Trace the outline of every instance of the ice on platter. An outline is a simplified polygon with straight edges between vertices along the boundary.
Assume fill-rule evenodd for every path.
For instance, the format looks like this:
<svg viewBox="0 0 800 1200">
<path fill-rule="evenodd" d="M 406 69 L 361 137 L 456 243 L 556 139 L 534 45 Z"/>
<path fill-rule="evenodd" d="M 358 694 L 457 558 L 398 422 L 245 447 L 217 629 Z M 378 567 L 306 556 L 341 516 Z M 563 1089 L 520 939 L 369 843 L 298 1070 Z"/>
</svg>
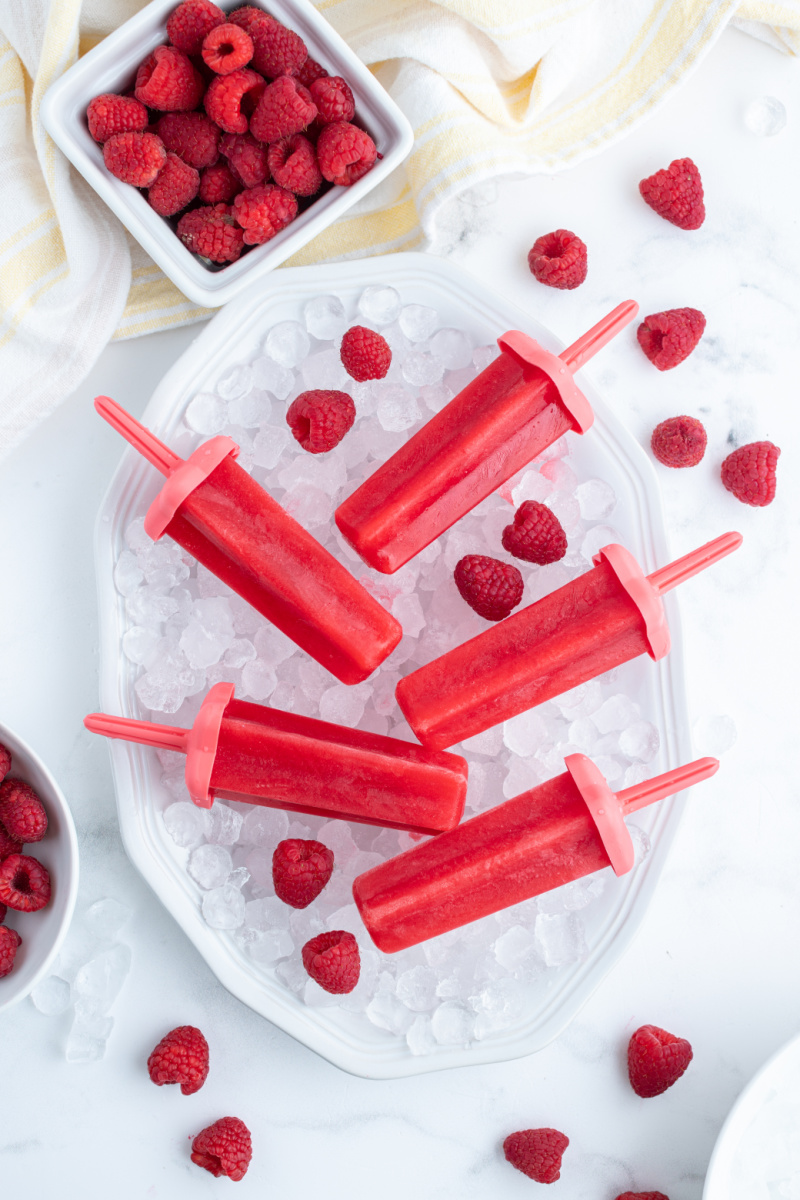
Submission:
<svg viewBox="0 0 800 1200">
<path fill-rule="evenodd" d="M 332 515 L 341 501 L 498 355 L 497 347 L 449 325 L 434 308 L 412 302 L 391 286 L 367 287 L 355 303 L 327 294 L 307 300 L 298 319 L 284 319 L 262 333 L 250 361 L 228 361 L 188 402 L 179 434 L 184 455 L 212 434 L 227 434 L 240 444 L 243 467 L 335 556 L 402 623 L 404 639 L 366 683 L 343 686 L 167 537 L 154 544 L 143 532 L 143 513 L 130 523 L 116 563 L 115 581 L 128 613 L 122 651 L 137 672 L 135 690 L 144 716 L 189 728 L 209 687 L 223 679 L 234 684 L 239 698 L 394 737 L 415 740 L 393 698 L 399 678 L 488 627 L 459 597 L 451 572 L 465 553 L 509 559 L 500 540 L 519 503 L 531 498 L 551 506 L 568 532 L 568 553 L 562 561 L 544 568 L 513 559 L 526 581 L 522 604 L 530 603 L 585 571 L 599 547 L 621 537 L 612 524 L 617 499 L 608 482 L 581 474 L 563 437 L 393 576 L 382 575 L 365 566 L 336 530 Z M 561 973 L 580 963 L 596 943 L 613 891 L 609 869 L 393 956 L 376 951 L 351 900 L 354 877 L 419 842 L 417 835 L 220 800 L 209 811 L 194 807 L 184 786 L 184 756 L 159 750 L 165 799 L 162 819 L 169 844 L 189 875 L 204 921 L 248 960 L 253 974 L 266 973 L 308 1006 L 342 1010 L 421 1055 L 488 1039 L 521 1022 Z M 634 676 L 624 667 L 452 747 L 469 760 L 468 818 L 561 772 L 566 753 L 589 753 L 618 789 L 656 772 L 660 732 L 632 697 Z M 356 423 L 337 448 L 312 457 L 292 437 L 284 417 L 291 400 L 312 386 L 347 390 L 356 402 Z M 285 837 L 318 838 L 334 852 L 334 875 L 319 897 L 306 910 L 290 910 L 274 894 L 271 866 L 274 847 Z M 300 959 L 303 943 L 322 931 L 345 928 L 358 939 L 363 967 L 357 988 L 347 996 L 330 996 L 309 979 Z M 393 362 L 384 380 L 356 383 L 342 369 L 337 346 L 348 326 L 361 323 L 380 330 L 392 346 Z M 87 1056 L 102 1037 L 101 1014 L 78 1014 L 76 1032 Z M 638 866 L 649 849 L 647 831 L 634 830 Z"/>
</svg>

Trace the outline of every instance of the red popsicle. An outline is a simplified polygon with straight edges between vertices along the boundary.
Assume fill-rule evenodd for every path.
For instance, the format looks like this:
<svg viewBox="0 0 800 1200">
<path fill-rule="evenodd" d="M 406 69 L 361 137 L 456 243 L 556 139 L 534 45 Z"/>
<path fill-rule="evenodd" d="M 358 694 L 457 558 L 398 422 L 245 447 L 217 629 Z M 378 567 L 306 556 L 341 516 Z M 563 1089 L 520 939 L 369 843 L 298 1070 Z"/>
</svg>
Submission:
<svg viewBox="0 0 800 1200">
<path fill-rule="evenodd" d="M 498 339 L 501 354 L 339 506 L 334 518 L 344 537 L 371 567 L 392 574 L 566 432 L 586 433 L 594 421 L 593 409 L 573 380 L 573 373 L 633 319 L 639 308 L 635 302 L 626 300 L 559 356 L 553 355 L 521 331 L 509 331 Z"/>
<path fill-rule="evenodd" d="M 594 558 L 595 568 L 401 679 L 396 690 L 397 700 L 412 729 L 423 744 L 440 750 L 527 710 L 646 652 L 656 661 L 669 653 L 670 639 L 662 595 L 736 549 L 742 542 L 741 534 L 730 532 L 647 576 L 630 553 L 615 543 L 602 548 Z"/>
<path fill-rule="evenodd" d="M 353 685 L 368 677 L 394 649 L 403 635 L 401 625 L 328 552 L 234 461 L 239 447 L 228 437 L 215 437 L 202 444 L 185 462 L 110 398 L 101 396 L 95 399 L 96 411 L 168 478 L 145 517 L 145 531 L 155 540 L 168 534 L 341 681 Z"/>
<path fill-rule="evenodd" d="M 618 876 L 632 869 L 635 851 L 624 816 L 713 775 L 719 767 L 716 758 L 701 759 L 614 794 L 596 766 L 581 753 L 566 757 L 567 772 L 463 823 L 460 827 L 415 847 L 354 879 L 353 895 L 370 936 L 379 949 L 391 954 L 466 924 L 611 865 Z"/>
<path fill-rule="evenodd" d="M 428 834 L 454 829 L 463 814 L 468 764 L 459 756 L 427 749 L 399 740 L 233 699 L 234 685 L 222 682 L 210 689 L 190 730 L 97 713 L 86 716 L 84 723 L 92 732 L 187 754 L 186 783 L 193 802 L 201 807 L 210 807 L 216 797 Z"/>
</svg>

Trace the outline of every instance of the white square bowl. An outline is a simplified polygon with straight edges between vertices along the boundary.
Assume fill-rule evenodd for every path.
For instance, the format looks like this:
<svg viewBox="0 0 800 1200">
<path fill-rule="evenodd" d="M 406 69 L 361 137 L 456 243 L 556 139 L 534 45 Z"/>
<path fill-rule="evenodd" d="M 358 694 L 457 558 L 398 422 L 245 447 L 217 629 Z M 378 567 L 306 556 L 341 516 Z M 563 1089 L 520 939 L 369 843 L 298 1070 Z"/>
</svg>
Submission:
<svg viewBox="0 0 800 1200">
<path fill-rule="evenodd" d="M 359 58 L 307 0 L 269 0 L 269 12 L 304 38 L 310 55 L 334 75 L 345 77 L 354 95 L 357 116 L 375 142 L 381 157 L 364 177 L 349 187 L 333 186 L 268 243 L 251 249 L 235 262 L 221 267 L 208 267 L 184 246 L 166 219 L 156 214 L 141 191 L 113 177 L 104 166 L 102 146 L 90 136 L 85 113 L 90 100 L 100 94 L 123 91 L 131 86 L 138 66 L 157 46 L 167 42 L 166 21 L 180 0 L 155 0 L 90 51 L 48 89 L 41 106 L 42 121 L 53 140 L 168 277 L 192 301 L 207 307 L 221 306 L 290 257 L 362 199 L 407 158 L 413 144 L 413 131 L 405 116 Z M 220 0 L 219 6 L 227 12 L 242 6 L 243 0 Z M 249 0 L 249 4 L 267 9 L 266 0 Z"/>
</svg>

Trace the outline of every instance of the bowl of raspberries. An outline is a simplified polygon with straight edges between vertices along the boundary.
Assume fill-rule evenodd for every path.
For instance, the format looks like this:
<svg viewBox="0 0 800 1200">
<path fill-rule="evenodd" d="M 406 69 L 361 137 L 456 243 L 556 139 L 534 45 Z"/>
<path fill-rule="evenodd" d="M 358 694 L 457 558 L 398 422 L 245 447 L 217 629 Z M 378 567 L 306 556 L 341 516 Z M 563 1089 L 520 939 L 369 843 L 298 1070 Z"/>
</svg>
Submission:
<svg viewBox="0 0 800 1200">
<path fill-rule="evenodd" d="M 78 882 L 78 847 L 72 816 L 58 785 L 34 751 L 4 726 L 0 725 L 0 1011 L 26 996 L 51 967 L 67 932 L 74 908 Z"/>
<path fill-rule="evenodd" d="M 370 72 L 308 0 L 258 0 L 243 5 L 236 0 L 155 0 L 84 56 L 49 89 L 42 103 L 42 121 L 55 142 L 163 271 L 192 302 L 216 308 L 287 259 L 351 208 L 403 161 L 414 142 L 407 119 Z"/>
</svg>

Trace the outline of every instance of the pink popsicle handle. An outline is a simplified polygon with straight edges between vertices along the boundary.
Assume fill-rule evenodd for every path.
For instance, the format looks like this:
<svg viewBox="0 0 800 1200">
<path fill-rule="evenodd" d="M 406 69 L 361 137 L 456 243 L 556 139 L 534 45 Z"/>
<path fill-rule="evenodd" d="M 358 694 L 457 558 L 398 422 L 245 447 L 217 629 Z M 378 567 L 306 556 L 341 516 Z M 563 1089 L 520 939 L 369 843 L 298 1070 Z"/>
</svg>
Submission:
<svg viewBox="0 0 800 1200">
<path fill-rule="evenodd" d="M 621 303 L 559 355 L 573 373 L 610 341 L 635 317 L 639 310 L 639 304 L 631 299 Z"/>
<path fill-rule="evenodd" d="M 178 727 L 174 727 L 101 713 L 92 713 L 84 719 L 84 726 L 92 732 L 108 737 L 117 738 L 151 746 L 161 749 L 167 749 L 186 753 L 190 731 Z"/>
<path fill-rule="evenodd" d="M 616 797 L 625 815 L 629 814 L 676 793 L 714 775 L 719 767 L 719 761 L 711 757 L 706 757 L 686 764 L 617 793 Z"/>
<path fill-rule="evenodd" d="M 658 594 L 662 595 L 712 565 L 737 549 L 742 543 L 742 534 L 732 531 L 718 537 L 672 563 L 657 570 L 648 576 L 649 581 Z"/>
<path fill-rule="evenodd" d="M 97 396 L 94 402 L 97 412 L 153 465 L 165 475 L 169 475 L 182 461 L 179 457 L 112 399 L 105 396 Z"/>
</svg>

